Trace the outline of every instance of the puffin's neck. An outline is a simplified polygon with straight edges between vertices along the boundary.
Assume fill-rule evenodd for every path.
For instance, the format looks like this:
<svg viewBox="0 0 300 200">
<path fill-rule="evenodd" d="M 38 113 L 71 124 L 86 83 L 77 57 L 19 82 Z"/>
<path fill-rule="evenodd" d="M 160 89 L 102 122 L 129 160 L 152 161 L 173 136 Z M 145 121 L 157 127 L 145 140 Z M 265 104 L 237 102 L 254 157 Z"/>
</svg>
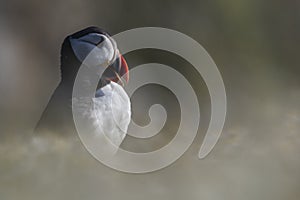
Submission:
<svg viewBox="0 0 300 200">
<path fill-rule="evenodd" d="M 64 63 L 64 72 L 61 73 L 61 81 L 59 85 L 60 91 L 63 92 L 63 96 L 67 97 L 68 99 L 72 97 L 72 94 L 75 81 L 79 67 L 77 67 L 77 63 L 73 63 L 73 68 L 71 65 L 70 67 L 70 62 L 62 62 L 63 65 Z M 100 78 L 99 82 L 96 89 L 96 92 L 104 87 L 111 82 L 111 81 Z M 69 69 L 67 72 L 66 69 Z M 97 97 L 97 94 L 96 95 Z"/>
<path fill-rule="evenodd" d="M 61 71 L 61 82 L 62 84 L 68 86 L 66 85 L 73 86 L 74 84 L 74 83 L 76 76 L 81 64 L 80 63 L 74 56 L 66 55 L 61 57 L 61 67 L 60 65 Z"/>
</svg>

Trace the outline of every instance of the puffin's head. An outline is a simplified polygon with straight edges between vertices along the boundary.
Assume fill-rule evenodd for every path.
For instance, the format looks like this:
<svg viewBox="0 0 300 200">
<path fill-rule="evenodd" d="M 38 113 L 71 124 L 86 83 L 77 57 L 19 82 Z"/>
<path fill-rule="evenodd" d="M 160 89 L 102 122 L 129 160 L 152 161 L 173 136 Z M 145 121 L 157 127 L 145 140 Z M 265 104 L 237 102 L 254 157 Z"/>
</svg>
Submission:
<svg viewBox="0 0 300 200">
<path fill-rule="evenodd" d="M 102 84 L 106 84 L 110 81 L 119 82 L 119 81 L 123 83 L 123 80 L 127 82 L 129 78 L 128 71 L 128 67 L 124 57 L 120 54 L 115 41 L 110 36 L 107 32 L 97 27 L 89 27 L 66 37 L 63 43 L 61 53 L 61 65 L 62 81 L 67 81 L 74 80 L 76 76 L 77 72 L 79 68 L 84 61 L 86 65 L 92 66 L 107 67 L 102 76 L 100 80 Z"/>
</svg>

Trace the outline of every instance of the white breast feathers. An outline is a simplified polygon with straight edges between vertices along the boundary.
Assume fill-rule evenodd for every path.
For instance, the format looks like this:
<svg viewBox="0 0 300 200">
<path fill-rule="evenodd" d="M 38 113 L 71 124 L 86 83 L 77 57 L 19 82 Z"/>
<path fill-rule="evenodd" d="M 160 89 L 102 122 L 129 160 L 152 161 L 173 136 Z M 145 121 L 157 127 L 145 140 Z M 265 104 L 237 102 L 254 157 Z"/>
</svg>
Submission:
<svg viewBox="0 0 300 200">
<path fill-rule="evenodd" d="M 121 143 L 125 137 L 131 117 L 131 107 L 130 100 L 128 96 L 122 87 L 118 83 L 112 82 L 97 91 L 96 96 L 93 100 L 93 108 L 90 114 L 91 119 L 95 121 L 93 123 L 97 131 L 94 132 L 101 134 L 104 133 L 113 144 L 119 147 Z"/>
</svg>

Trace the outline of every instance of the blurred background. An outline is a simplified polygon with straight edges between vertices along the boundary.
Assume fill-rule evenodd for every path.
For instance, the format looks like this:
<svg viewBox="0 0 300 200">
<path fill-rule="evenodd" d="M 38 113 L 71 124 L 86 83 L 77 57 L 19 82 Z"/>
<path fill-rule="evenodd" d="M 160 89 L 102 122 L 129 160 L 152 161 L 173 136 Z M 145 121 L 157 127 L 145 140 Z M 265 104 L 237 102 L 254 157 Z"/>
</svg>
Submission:
<svg viewBox="0 0 300 200">
<path fill-rule="evenodd" d="M 298 200 L 300 195 L 300 105 L 299 53 L 300 39 L 300 1 L 288 0 L 200 1 L 122 1 L 92 1 L 74 0 L 58 1 L 16 0 L 6 1 L 2 0 L 0 10 L 0 188 L 0 199 L 11 200 L 24 199 L 146 199 L 208 199 L 212 200 L 227 199 L 283 199 Z M 210 119 L 210 99 L 205 83 L 186 61 L 170 53 L 156 50 L 145 50 L 132 52 L 125 56 L 131 69 L 142 63 L 155 62 L 167 64 L 178 70 L 191 82 L 199 98 L 201 113 L 200 130 L 194 142 L 187 152 L 176 162 L 167 168 L 152 173 L 137 175 L 118 172 L 106 167 L 94 159 L 84 148 L 75 133 L 73 138 L 65 138 L 56 136 L 36 137 L 32 132 L 60 79 L 59 68 L 59 50 L 64 37 L 90 25 L 102 27 L 112 34 L 138 27 L 153 26 L 169 28 L 185 33 L 200 43 L 209 53 L 216 63 L 223 77 L 227 93 L 228 103 L 228 111 L 225 126 L 220 139 L 213 151 L 203 160 L 198 160 L 197 155 Z M 178 125 L 179 107 L 174 95 L 165 88 L 155 85 L 139 88 L 132 98 L 135 119 L 141 124 L 146 124 L 149 120 L 147 114 L 149 106 L 153 103 L 162 103 L 168 111 L 168 122 L 160 134 L 147 141 L 128 138 L 123 143 L 124 148 L 139 152 L 152 150 L 165 145 L 176 132 Z"/>
</svg>

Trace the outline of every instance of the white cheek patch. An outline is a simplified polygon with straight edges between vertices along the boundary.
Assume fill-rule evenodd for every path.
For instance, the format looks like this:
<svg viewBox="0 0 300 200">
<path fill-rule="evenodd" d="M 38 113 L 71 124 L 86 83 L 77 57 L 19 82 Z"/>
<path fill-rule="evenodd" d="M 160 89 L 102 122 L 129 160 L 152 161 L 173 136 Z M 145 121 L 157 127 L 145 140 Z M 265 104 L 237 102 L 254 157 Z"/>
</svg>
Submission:
<svg viewBox="0 0 300 200">
<path fill-rule="evenodd" d="M 83 63 L 88 66 L 101 66 L 106 67 L 113 60 L 115 52 L 115 50 L 114 46 L 111 41 L 107 36 L 93 33 L 94 34 L 89 34 L 81 38 L 77 39 L 71 38 L 70 41 L 73 50 L 76 57 Z M 101 43 L 96 46 L 96 45 L 92 43 L 96 43 L 97 37 L 99 38 L 100 37 L 104 39 Z"/>
</svg>

